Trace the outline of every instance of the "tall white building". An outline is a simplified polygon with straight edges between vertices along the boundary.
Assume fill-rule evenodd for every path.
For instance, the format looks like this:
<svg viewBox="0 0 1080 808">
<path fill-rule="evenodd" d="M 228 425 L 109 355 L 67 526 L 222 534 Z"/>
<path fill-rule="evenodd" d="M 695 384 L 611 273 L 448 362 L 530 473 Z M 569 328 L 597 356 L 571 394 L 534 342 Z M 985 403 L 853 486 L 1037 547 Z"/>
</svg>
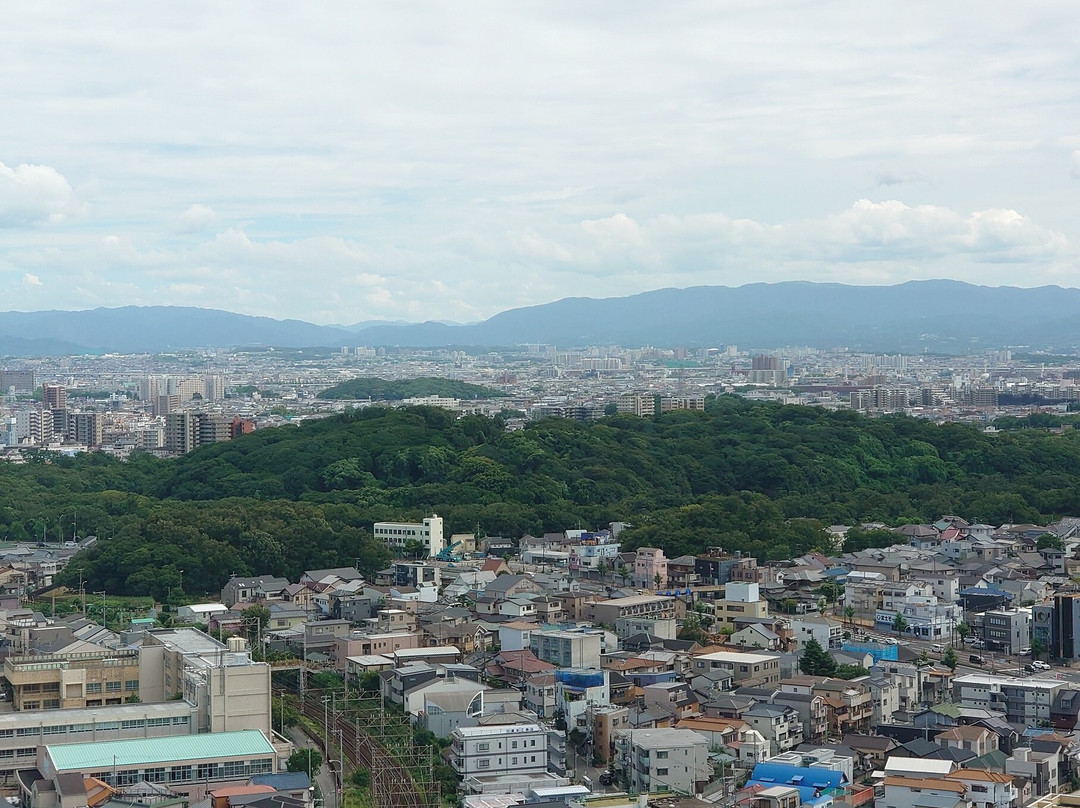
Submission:
<svg viewBox="0 0 1080 808">
<path fill-rule="evenodd" d="M 428 557 L 433 557 L 443 550 L 445 546 L 443 527 L 443 519 L 435 514 L 422 520 L 421 524 L 382 522 L 373 525 L 374 538 L 384 543 L 392 552 L 401 554 L 409 542 L 418 542 L 422 551 L 426 551 Z"/>
</svg>

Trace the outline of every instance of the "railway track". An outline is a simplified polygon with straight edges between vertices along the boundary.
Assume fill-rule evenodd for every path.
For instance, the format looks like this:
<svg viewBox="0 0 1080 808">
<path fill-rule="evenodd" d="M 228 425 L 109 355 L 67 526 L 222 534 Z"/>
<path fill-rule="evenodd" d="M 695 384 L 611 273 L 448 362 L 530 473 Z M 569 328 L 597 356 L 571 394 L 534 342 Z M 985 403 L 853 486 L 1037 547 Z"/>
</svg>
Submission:
<svg viewBox="0 0 1080 808">
<path fill-rule="evenodd" d="M 358 768 L 367 768 L 370 773 L 370 790 L 377 806 L 381 808 L 424 808 L 438 805 L 438 795 L 427 797 L 407 769 L 384 747 L 363 729 L 359 721 L 350 721 L 346 716 L 338 714 L 332 717 L 328 728 L 330 737 L 338 739 L 343 753 L 345 771 L 337 771 L 336 759 L 332 760 L 327 749 L 323 749 L 328 764 L 335 773 L 337 785 L 341 788 L 345 778 Z M 325 707 L 320 700 L 309 695 L 302 701 L 301 710 L 305 717 L 321 726 L 324 721 Z M 314 741 L 322 747 L 322 737 L 316 737 Z"/>
</svg>

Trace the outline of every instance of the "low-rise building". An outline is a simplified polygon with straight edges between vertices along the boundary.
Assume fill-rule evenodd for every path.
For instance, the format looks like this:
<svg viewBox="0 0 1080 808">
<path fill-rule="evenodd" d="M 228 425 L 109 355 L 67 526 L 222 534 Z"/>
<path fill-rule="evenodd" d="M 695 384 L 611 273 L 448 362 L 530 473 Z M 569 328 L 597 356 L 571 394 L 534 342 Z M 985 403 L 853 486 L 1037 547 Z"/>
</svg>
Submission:
<svg viewBox="0 0 1080 808">
<path fill-rule="evenodd" d="M 616 732 L 615 739 L 618 763 L 623 769 L 631 790 L 641 793 L 670 793 L 691 795 L 700 793 L 712 776 L 712 770 L 708 760 L 708 742 L 705 737 L 691 730 L 683 729 L 662 728 Z"/>
<path fill-rule="evenodd" d="M 733 671 L 733 677 L 737 686 L 758 686 L 780 682 L 780 656 L 772 654 L 748 653 L 728 651 L 718 651 L 695 656 L 692 660 L 692 672 L 702 673 L 719 668 L 725 668 Z"/>
<path fill-rule="evenodd" d="M 1037 726 L 1042 722 L 1050 722 L 1051 708 L 1057 693 L 1066 685 L 1064 681 L 1054 679 L 1026 678 L 977 673 L 958 676 L 953 679 L 953 698 L 966 707 L 979 707 L 1004 711 L 1006 720 L 1022 725 Z"/>
<path fill-rule="evenodd" d="M 192 736 L 138 739 L 42 746 L 38 752 L 38 771 L 45 780 L 53 780 L 66 774 L 95 778 L 115 788 L 123 788 L 141 782 L 165 785 L 170 791 L 201 796 L 209 791 L 210 786 L 245 781 L 254 775 L 272 773 L 278 769 L 278 752 L 263 733 L 253 730 Z M 19 778 L 27 804 L 35 804 L 33 790 L 41 781 L 26 782 Z"/>
<path fill-rule="evenodd" d="M 547 771 L 548 755 L 547 731 L 536 723 L 459 727 L 451 733 L 450 763 L 459 776 L 464 778 L 476 775 L 525 774 L 532 772 L 541 773 Z"/>
</svg>

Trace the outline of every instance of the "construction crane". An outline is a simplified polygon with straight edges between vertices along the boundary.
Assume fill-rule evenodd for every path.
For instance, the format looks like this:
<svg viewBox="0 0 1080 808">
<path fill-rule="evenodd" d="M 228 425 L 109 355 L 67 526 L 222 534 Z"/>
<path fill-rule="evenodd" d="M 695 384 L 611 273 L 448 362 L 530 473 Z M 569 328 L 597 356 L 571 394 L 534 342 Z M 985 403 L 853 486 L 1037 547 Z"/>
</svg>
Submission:
<svg viewBox="0 0 1080 808">
<path fill-rule="evenodd" d="M 450 562 L 456 562 L 461 560 L 461 557 L 453 552 L 454 548 L 460 545 L 461 541 L 455 541 L 442 549 L 433 559 L 437 561 Z"/>
</svg>

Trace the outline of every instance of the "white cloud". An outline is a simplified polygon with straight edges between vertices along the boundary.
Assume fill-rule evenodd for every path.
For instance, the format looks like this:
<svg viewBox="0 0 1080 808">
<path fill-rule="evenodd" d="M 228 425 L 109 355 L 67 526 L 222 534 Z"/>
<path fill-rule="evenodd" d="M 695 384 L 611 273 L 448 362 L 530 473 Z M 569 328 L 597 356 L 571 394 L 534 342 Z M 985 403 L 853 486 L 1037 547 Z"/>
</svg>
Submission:
<svg viewBox="0 0 1080 808">
<path fill-rule="evenodd" d="M 49 166 L 21 164 L 12 168 L 0 163 L 0 226 L 10 227 L 45 222 L 59 222 L 79 211 L 80 207 L 68 182 L 57 170 Z"/>
<path fill-rule="evenodd" d="M 25 273 L 22 280 L 23 286 L 28 289 L 43 286 L 42 282 L 38 276 L 31 273 Z"/>
<path fill-rule="evenodd" d="M 196 203 L 190 206 L 179 218 L 178 229 L 180 233 L 189 234 L 203 231 L 215 223 L 218 217 L 216 212 L 210 206 Z"/>
<path fill-rule="evenodd" d="M 475 319 L 505 308 L 576 294 L 614 295 L 663 286 L 803 278 L 868 283 L 941 275 L 991 282 L 1074 284 L 1080 225 L 1072 213 L 1080 160 L 1075 40 L 1080 4 L 1008 4 L 993 0 L 980 16 L 950 3 L 872 7 L 856 0 L 654 4 L 474 1 L 463 6 L 379 4 L 358 15 L 342 0 L 265 15 L 253 0 L 227 5 L 194 0 L 181 13 L 160 4 L 120 4 L 111 16 L 70 0 L 56 4 L 20 4 L 5 17 L 4 136 L 0 168 L 0 272 L 15 280 L 30 272 L 46 280 L 51 304 L 64 307 L 145 302 L 196 302 L 265 314 L 348 322 L 363 307 L 380 307 L 379 317 Z"/>
</svg>

